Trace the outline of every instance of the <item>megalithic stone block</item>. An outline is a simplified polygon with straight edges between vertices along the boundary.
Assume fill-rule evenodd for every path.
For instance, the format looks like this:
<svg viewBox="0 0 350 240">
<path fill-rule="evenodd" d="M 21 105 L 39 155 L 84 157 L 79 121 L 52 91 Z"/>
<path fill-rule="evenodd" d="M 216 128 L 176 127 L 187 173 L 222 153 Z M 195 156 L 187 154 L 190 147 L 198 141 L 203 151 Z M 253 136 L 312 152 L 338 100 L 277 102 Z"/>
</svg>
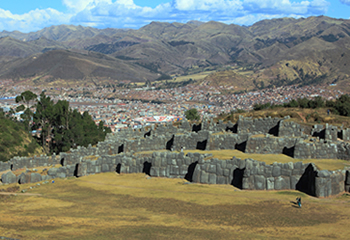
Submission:
<svg viewBox="0 0 350 240">
<path fill-rule="evenodd" d="M 16 175 L 11 171 L 8 172 L 3 174 L 2 173 L 1 180 L 2 178 L 2 183 L 7 184 L 15 183 L 17 180 Z"/>
</svg>

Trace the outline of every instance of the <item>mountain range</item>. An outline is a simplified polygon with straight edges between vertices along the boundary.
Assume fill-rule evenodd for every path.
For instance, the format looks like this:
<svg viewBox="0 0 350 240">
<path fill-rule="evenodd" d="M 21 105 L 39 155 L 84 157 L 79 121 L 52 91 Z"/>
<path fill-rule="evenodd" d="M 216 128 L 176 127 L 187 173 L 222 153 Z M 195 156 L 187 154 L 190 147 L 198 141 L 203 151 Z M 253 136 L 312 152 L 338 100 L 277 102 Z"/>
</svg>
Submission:
<svg viewBox="0 0 350 240">
<path fill-rule="evenodd" d="M 185 24 L 179 23 L 153 22 L 139 29 L 97 29 L 90 27 L 61 25 L 48 27 L 36 32 L 25 33 L 0 31 L 0 79 L 12 79 L 16 82 L 40 84 L 62 84 L 62 82 L 96 84 L 103 82 L 142 82 L 166 79 L 191 73 L 193 69 L 219 69 L 224 65 L 251 72 L 242 76 L 237 76 L 239 72 L 232 70 L 214 73 L 207 77 L 206 81 L 220 81 L 220 76 L 224 75 L 226 85 L 229 78 L 244 79 L 245 84 L 257 88 L 295 84 L 335 83 L 345 87 L 350 75 L 350 20 L 336 19 L 322 16 L 296 19 L 284 18 L 260 21 L 250 26 L 231 25 L 213 21 L 207 22 L 191 21 Z"/>
</svg>

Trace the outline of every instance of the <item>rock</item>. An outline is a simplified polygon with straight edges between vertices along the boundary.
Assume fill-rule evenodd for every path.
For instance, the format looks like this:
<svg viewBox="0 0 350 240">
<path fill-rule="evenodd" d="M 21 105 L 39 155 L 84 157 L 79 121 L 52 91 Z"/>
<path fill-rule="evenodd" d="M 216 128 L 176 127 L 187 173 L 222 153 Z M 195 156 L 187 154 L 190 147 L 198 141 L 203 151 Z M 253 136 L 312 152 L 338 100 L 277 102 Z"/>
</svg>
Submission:
<svg viewBox="0 0 350 240">
<path fill-rule="evenodd" d="M 11 171 L 8 172 L 3 174 L 2 173 L 1 180 L 2 178 L 2 183 L 7 184 L 5 183 L 9 184 L 14 183 L 17 181 L 17 178 L 15 174 Z"/>
<path fill-rule="evenodd" d="M 254 178 L 255 189 L 258 190 L 265 190 L 266 188 L 266 180 L 264 176 L 259 175 L 255 175 Z"/>
<path fill-rule="evenodd" d="M 277 177 L 281 176 L 281 167 L 278 166 L 274 164 L 272 170 L 272 175 L 273 177 Z"/>
<path fill-rule="evenodd" d="M 270 178 L 266 178 L 266 190 L 274 190 L 275 188 L 275 184 L 274 186 L 275 179 L 272 177 L 268 177 Z"/>
<path fill-rule="evenodd" d="M 30 178 L 30 182 L 33 183 L 41 181 L 42 179 L 41 175 L 38 173 L 31 173 Z"/>
</svg>

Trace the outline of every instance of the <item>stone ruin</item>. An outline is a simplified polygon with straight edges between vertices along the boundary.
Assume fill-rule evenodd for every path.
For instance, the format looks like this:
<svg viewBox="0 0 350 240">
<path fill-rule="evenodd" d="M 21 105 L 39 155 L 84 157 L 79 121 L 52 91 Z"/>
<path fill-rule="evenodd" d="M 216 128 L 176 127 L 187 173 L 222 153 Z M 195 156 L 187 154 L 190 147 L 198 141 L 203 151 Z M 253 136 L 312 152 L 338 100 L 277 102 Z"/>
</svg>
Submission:
<svg viewBox="0 0 350 240">
<path fill-rule="evenodd" d="M 350 192 L 350 183 L 349 170 L 345 169 L 336 171 L 318 170 L 314 164 L 294 163 L 276 163 L 269 165 L 249 158 L 242 160 L 234 157 L 228 160 L 218 160 L 207 154 L 175 152 L 182 149 L 191 150 L 197 149 L 202 150 L 236 149 L 246 153 L 273 154 L 284 154 L 299 159 L 350 159 L 350 133 L 349 129 L 341 129 L 328 125 L 316 125 L 311 129 L 306 129 L 300 125 L 289 120 L 289 116 L 283 119 L 277 118 L 254 119 L 241 117 L 235 124 L 230 122 L 226 123 L 209 120 L 204 121 L 198 125 L 190 125 L 188 121 L 183 121 L 177 128 L 170 123 L 139 129 L 126 129 L 116 133 L 108 134 L 104 142 L 99 142 L 96 147 L 80 147 L 58 155 L 35 157 L 16 157 L 6 162 L 0 162 L 0 171 L 8 171 L 1 176 L 3 183 L 32 183 L 57 178 L 78 177 L 105 172 L 130 173 L 144 173 L 154 177 L 183 178 L 194 183 L 217 184 L 230 184 L 241 189 L 254 190 L 274 190 L 291 189 L 298 190 L 317 197 L 326 197 L 339 194 L 345 191 Z M 45 166 L 50 167 L 58 164 L 62 165 L 57 168 L 51 168 L 42 173 L 34 172 L 28 170 L 17 176 L 12 172 L 18 169 Z M 142 151 L 153 151 L 153 154 L 133 154 Z"/>
</svg>

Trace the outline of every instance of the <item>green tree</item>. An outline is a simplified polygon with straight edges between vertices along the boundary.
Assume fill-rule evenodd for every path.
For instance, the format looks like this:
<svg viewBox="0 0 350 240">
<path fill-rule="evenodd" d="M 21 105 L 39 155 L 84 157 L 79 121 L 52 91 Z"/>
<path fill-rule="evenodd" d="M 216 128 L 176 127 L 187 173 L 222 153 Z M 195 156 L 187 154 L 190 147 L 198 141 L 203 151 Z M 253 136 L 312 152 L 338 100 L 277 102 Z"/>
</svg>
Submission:
<svg viewBox="0 0 350 240">
<path fill-rule="evenodd" d="M 189 120 L 193 121 L 194 120 L 200 120 L 200 116 L 197 110 L 198 109 L 193 108 L 191 109 L 190 109 L 186 111 L 185 112 L 185 117 Z"/>
<path fill-rule="evenodd" d="M 27 131 L 31 131 L 31 128 L 33 113 L 30 108 L 32 107 L 32 103 L 33 103 L 36 101 L 37 97 L 37 95 L 30 91 L 26 91 L 22 93 L 15 98 L 16 103 L 20 103 L 21 102 L 25 104 L 26 104 L 26 106 L 22 105 L 18 107 L 17 106 L 16 112 L 23 111 L 25 112 L 22 115 L 21 113 L 21 118 L 23 119 L 25 124 L 27 127 Z"/>
<path fill-rule="evenodd" d="M 310 108 L 320 108 L 325 106 L 325 103 L 323 99 L 321 98 L 323 97 L 318 96 L 316 97 L 312 100 L 310 100 L 308 104 Z"/>
<path fill-rule="evenodd" d="M 309 106 L 309 100 L 306 98 L 298 98 L 297 101 L 300 108 L 308 108 Z"/>
<path fill-rule="evenodd" d="M 54 103 L 51 99 L 50 97 L 46 96 L 44 92 L 42 92 L 36 106 L 36 111 L 33 117 L 34 122 L 37 129 L 41 128 L 40 138 L 42 147 L 46 153 L 50 152 L 50 141 L 46 141 L 52 139 L 52 135 L 51 137 L 53 124 L 54 114 Z"/>
</svg>

